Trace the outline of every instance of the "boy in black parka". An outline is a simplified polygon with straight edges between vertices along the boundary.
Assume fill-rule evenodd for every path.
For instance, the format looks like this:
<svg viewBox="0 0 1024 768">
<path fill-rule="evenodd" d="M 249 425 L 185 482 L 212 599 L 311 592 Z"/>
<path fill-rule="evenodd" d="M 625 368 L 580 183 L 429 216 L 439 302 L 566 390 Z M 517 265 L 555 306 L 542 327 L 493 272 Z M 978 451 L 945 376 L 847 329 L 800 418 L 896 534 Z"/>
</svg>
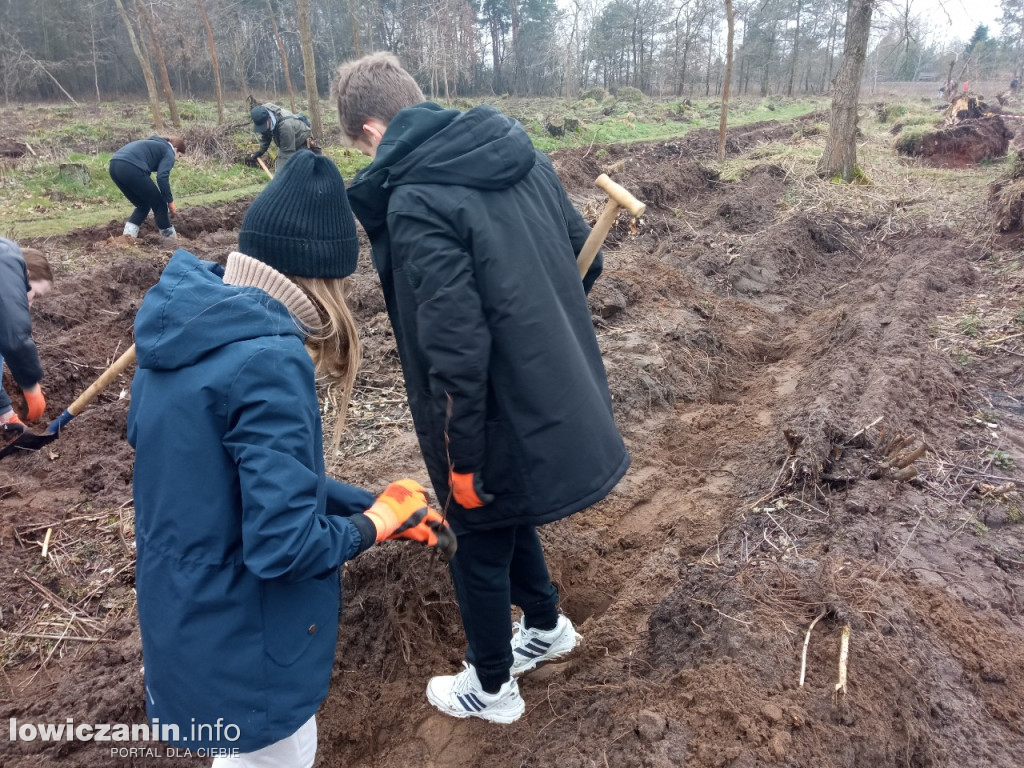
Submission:
<svg viewBox="0 0 1024 768">
<path fill-rule="evenodd" d="M 575 262 L 590 229 L 571 203 L 547 157 L 534 149 L 522 126 L 486 104 L 463 113 L 430 103 L 393 55 L 379 52 L 339 67 L 333 85 L 343 135 L 374 162 L 357 174 L 348 192 L 351 206 L 368 234 L 401 359 L 409 402 L 425 463 L 439 499 L 453 499 L 447 510 L 461 546 L 450 567 L 468 643 L 466 670 L 431 679 L 426 693 L 431 703 L 449 715 L 512 723 L 525 709 L 514 677 L 571 651 L 580 639 L 568 618 L 558 612 L 558 594 L 549 575 L 535 526 L 565 517 L 603 499 L 629 468 L 629 455 L 614 422 L 605 372 L 585 296 L 603 267 L 600 253 L 582 282 Z M 509 605 L 521 606 L 524 619 L 513 627 Z"/>
</svg>

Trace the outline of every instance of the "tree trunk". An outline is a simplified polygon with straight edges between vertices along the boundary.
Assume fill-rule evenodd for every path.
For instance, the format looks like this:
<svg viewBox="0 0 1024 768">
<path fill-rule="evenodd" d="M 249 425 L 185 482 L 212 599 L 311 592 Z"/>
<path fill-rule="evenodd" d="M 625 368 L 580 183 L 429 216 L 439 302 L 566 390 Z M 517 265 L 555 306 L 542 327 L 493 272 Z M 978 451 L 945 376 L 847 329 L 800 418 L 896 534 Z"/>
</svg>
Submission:
<svg viewBox="0 0 1024 768">
<path fill-rule="evenodd" d="M 312 135 L 314 139 L 320 139 L 323 135 L 320 104 L 309 11 L 309 0 L 297 0 L 297 12 L 303 60 L 304 76 L 307 98 L 309 105 Z"/>
<path fill-rule="evenodd" d="M 792 97 L 798 56 L 800 37 L 800 26 L 802 6 L 802 0 L 798 0 L 796 10 L 796 15 L 794 37 L 793 49 L 787 87 L 787 96 Z"/>
<path fill-rule="evenodd" d="M 153 48 L 160 75 L 163 92 L 169 108 L 172 124 L 176 127 L 180 127 L 181 122 L 176 103 L 171 86 L 162 47 L 157 38 L 149 9 L 145 5 L 141 0 L 136 0 L 136 7 L 137 13 L 142 20 Z"/>
<path fill-rule="evenodd" d="M 727 119 L 727 114 L 733 62 L 733 50 L 735 23 L 732 0 L 724 0 L 726 12 L 727 22 L 726 63 L 722 91 L 722 101 L 719 134 L 718 157 L 720 161 L 724 160 L 725 154 Z"/>
<path fill-rule="evenodd" d="M 710 89 L 713 49 L 713 40 L 714 26 L 713 24 L 709 30 L 708 43 L 708 58 L 706 71 L 705 90 L 705 95 L 706 97 L 710 95 Z"/>
<path fill-rule="evenodd" d="M 833 98 L 829 131 L 824 152 L 818 163 L 818 173 L 829 178 L 840 176 L 845 182 L 852 182 L 856 173 L 856 147 L 857 113 L 860 84 L 867 51 L 874 0 L 849 0 L 843 56 L 833 84 Z"/>
<path fill-rule="evenodd" d="M 271 0 L 267 0 L 267 4 L 271 22 L 273 35 L 281 57 L 287 91 L 289 96 L 291 110 L 294 114 L 296 110 L 294 91 L 290 75 L 290 70 L 286 51 L 279 33 L 279 29 L 276 21 L 276 17 Z"/>
<path fill-rule="evenodd" d="M 358 28 L 358 21 L 355 8 L 355 0 L 349 0 L 348 7 L 353 40 L 354 58 L 361 58 L 361 53 Z"/>
<path fill-rule="evenodd" d="M 506 91 L 502 70 L 501 55 L 501 45 L 500 20 L 497 16 L 496 11 L 491 11 L 489 18 L 489 27 L 492 45 L 492 89 L 496 94 L 500 94 Z"/>
<path fill-rule="evenodd" d="M 225 118 L 223 94 L 217 53 L 212 28 L 208 17 L 205 0 L 196 0 L 198 5 L 206 34 L 208 46 L 210 51 L 212 67 L 216 91 L 218 111 L 218 125 L 223 124 Z"/>
<path fill-rule="evenodd" d="M 566 48 L 565 96 L 567 102 L 571 102 L 573 94 L 572 70 L 573 56 L 573 47 L 577 32 L 579 16 L 581 11 L 581 0 L 573 0 L 574 9 L 572 25 L 568 42 Z"/>
<path fill-rule="evenodd" d="M 95 30 L 95 7 L 91 7 L 89 19 L 93 77 L 97 104 L 101 103 L 101 97 L 98 72 L 98 65 Z"/>
<path fill-rule="evenodd" d="M 163 117 L 155 80 L 149 61 L 142 51 L 133 27 L 122 0 L 115 0 L 120 15 L 125 26 L 134 52 L 143 72 L 148 92 L 155 130 L 163 130 L 164 126 Z"/>
<path fill-rule="evenodd" d="M 523 75 L 523 57 L 521 49 L 520 29 L 521 19 L 519 5 L 519 0 L 509 0 L 510 16 L 510 21 L 512 36 L 513 60 L 512 91 L 513 95 L 520 95 L 524 92 L 521 87 Z"/>
</svg>

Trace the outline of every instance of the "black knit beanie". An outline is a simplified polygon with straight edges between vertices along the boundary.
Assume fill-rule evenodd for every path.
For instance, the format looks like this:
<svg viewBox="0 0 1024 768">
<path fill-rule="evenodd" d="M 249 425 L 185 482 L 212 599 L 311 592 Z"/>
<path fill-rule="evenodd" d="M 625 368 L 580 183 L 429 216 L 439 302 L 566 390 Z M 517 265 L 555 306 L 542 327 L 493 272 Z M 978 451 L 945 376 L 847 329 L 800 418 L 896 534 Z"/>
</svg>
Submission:
<svg viewBox="0 0 1024 768">
<path fill-rule="evenodd" d="M 285 275 L 342 279 L 356 270 L 359 249 L 355 223 L 342 176 L 330 158 L 305 149 L 296 152 L 250 205 L 244 217 L 239 235 L 239 251 L 267 264 Z"/>
<path fill-rule="evenodd" d="M 265 107 L 261 105 L 253 108 L 250 113 L 251 118 L 254 124 L 254 128 L 258 132 L 264 131 L 266 128 L 266 124 L 270 114 L 269 110 Z"/>
</svg>

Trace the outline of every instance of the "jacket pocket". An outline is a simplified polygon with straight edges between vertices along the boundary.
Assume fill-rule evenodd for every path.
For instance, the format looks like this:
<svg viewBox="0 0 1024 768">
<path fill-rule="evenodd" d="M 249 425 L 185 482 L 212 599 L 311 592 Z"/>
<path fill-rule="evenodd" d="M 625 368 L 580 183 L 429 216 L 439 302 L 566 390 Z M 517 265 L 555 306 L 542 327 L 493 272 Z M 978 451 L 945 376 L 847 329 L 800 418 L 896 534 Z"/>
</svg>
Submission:
<svg viewBox="0 0 1024 768">
<path fill-rule="evenodd" d="M 299 660 L 319 633 L 332 631 L 338 620 L 339 579 L 337 571 L 333 570 L 325 576 L 296 582 L 274 580 L 265 582 L 262 587 L 262 600 L 266 653 L 276 664 L 283 666 L 289 666 Z"/>
<path fill-rule="evenodd" d="M 521 449 L 511 430 L 505 421 L 496 419 L 485 421 L 485 464 L 483 472 L 483 485 L 486 492 L 497 496 L 524 495 L 526 491 L 521 465 Z"/>
</svg>

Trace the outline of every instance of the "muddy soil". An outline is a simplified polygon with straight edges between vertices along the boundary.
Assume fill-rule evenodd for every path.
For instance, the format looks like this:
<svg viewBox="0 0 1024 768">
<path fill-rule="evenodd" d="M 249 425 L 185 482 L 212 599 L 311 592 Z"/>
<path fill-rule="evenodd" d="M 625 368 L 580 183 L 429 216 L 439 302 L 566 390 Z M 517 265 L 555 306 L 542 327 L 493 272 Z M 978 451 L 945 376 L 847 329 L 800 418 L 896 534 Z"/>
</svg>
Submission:
<svg viewBox="0 0 1024 768">
<path fill-rule="evenodd" d="M 968 119 L 966 115 L 958 123 L 924 135 L 919 142 L 899 146 L 901 153 L 921 158 L 928 165 L 944 168 L 965 168 L 986 161 L 1006 156 L 1012 140 L 1020 129 L 1018 124 L 1009 123 L 999 115 L 983 116 L 971 114 Z"/>
<path fill-rule="evenodd" d="M 552 574 L 585 641 L 568 661 L 539 669 L 520 682 L 528 712 L 510 727 L 449 719 L 432 710 L 423 694 L 429 676 L 459 670 L 464 641 L 446 567 L 427 550 L 391 543 L 375 547 L 344 568 L 345 606 L 332 690 L 320 713 L 318 766 L 474 768 L 480 766 L 691 768 L 731 767 L 1019 766 L 1024 749 L 1024 520 L 1019 494 L 1024 448 L 1021 354 L 1012 323 L 983 354 L 950 353 L 968 302 L 1012 319 L 1021 305 L 1021 267 L 998 241 L 984 251 L 944 227 L 897 234 L 852 209 L 801 212 L 783 204 L 794 183 L 780 166 L 760 164 L 738 181 L 723 181 L 708 165 L 718 138 L 697 133 L 677 141 L 556 153 L 553 159 L 576 204 L 594 219 L 604 204 L 592 180 L 605 170 L 649 205 L 642 222 L 619 221 L 607 241 L 605 273 L 592 292 L 591 305 L 611 384 L 617 420 L 633 455 L 632 470 L 603 503 L 542 530 Z M 126 374 L 42 452 L 0 461 L 0 601 L 4 672 L 0 685 L 0 721 L 132 723 L 144 720 L 140 646 L 132 596 L 131 450 L 123 439 L 130 379 Z M 62 270 L 57 289 L 35 307 L 35 333 L 47 372 L 48 417 L 54 417 L 131 342 L 134 312 L 171 253 L 156 234 L 126 242 L 115 223 L 42 242 Z M 376 491 L 400 475 L 426 480 L 404 402 L 395 346 L 375 279 L 366 259 L 356 274 L 353 302 L 366 347 L 365 364 L 339 452 L 328 461 L 336 476 Z M 201 760 L 110 756 L 109 744 L 10 742 L 0 739 L 0 763 L 11 766 L 202 765 Z M 239 204 L 180 216 L 181 246 L 209 259 L 225 259 L 246 206 Z M 728 152 L 744 152 L 767 140 L 797 140 L 811 123 L 766 124 L 730 133 Z M 837 690 L 844 633 L 849 637 L 845 686 Z"/>
</svg>

